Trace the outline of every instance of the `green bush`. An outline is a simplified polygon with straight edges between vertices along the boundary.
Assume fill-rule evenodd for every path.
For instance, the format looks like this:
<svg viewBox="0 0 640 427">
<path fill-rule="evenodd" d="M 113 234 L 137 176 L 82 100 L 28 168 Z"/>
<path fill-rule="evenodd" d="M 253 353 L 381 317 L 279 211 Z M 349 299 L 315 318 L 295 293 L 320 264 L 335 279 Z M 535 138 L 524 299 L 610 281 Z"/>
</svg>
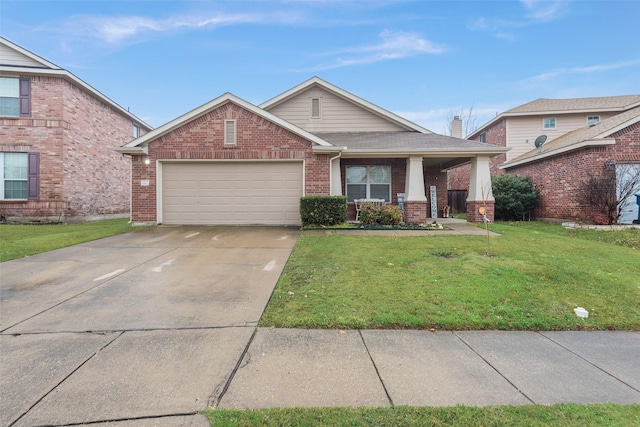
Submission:
<svg viewBox="0 0 640 427">
<path fill-rule="evenodd" d="M 372 203 L 364 203 L 360 210 L 359 219 L 362 224 L 367 225 L 373 225 L 377 224 L 384 225 L 390 225 L 395 226 L 401 223 L 403 219 L 403 215 L 398 206 L 387 204 L 380 207 L 376 206 Z"/>
<path fill-rule="evenodd" d="M 300 198 L 300 214 L 303 226 L 312 225 L 322 225 L 329 226 L 345 222 L 347 217 L 347 202 L 345 196 L 331 196 L 313 195 Z"/>
<path fill-rule="evenodd" d="M 380 207 L 380 223 L 384 225 L 390 225 L 395 226 L 399 224 L 403 221 L 403 214 L 399 207 L 395 205 L 387 204 Z"/>
<path fill-rule="evenodd" d="M 376 206 L 372 203 L 363 203 L 360 209 L 359 218 L 360 222 L 365 225 L 371 225 L 378 224 L 380 221 L 381 211 L 380 213 L 380 208 Z"/>
<path fill-rule="evenodd" d="M 539 193 L 534 190 L 529 177 L 508 174 L 492 175 L 492 190 L 495 201 L 495 219 L 508 220 L 517 220 L 521 219 L 525 213 L 536 208 L 539 202 Z"/>
</svg>

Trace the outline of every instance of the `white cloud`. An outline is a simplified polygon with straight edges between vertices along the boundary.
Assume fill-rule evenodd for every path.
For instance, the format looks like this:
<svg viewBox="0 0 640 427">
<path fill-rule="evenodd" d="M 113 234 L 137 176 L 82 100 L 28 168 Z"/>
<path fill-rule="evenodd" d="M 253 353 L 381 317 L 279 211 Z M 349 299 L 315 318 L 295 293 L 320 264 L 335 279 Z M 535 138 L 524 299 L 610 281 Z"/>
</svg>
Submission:
<svg viewBox="0 0 640 427">
<path fill-rule="evenodd" d="M 379 44 L 356 47 L 343 49 L 322 54 L 322 56 L 328 56 L 337 57 L 334 61 L 327 64 L 322 64 L 311 68 L 299 71 L 318 71 L 332 69 L 354 65 L 374 63 L 389 60 L 405 58 L 423 54 L 441 54 L 448 50 L 447 46 L 435 44 L 429 40 L 425 39 L 420 34 L 397 31 L 385 30 L 379 35 L 382 40 Z"/>
<path fill-rule="evenodd" d="M 566 1 L 560 1 L 556 0 L 552 1 L 536 0 L 519 0 L 524 5 L 528 12 L 527 17 L 535 21 L 539 21 L 546 22 L 554 20 L 561 16 L 564 11 L 566 5 Z"/>
<path fill-rule="evenodd" d="M 636 60 L 606 64 L 599 64 L 587 66 L 580 66 L 565 68 L 567 67 L 560 68 L 536 75 L 528 79 L 529 80 L 545 81 L 548 80 L 565 75 L 594 73 L 623 68 L 631 67 L 640 64 L 640 59 L 636 59 Z"/>
<path fill-rule="evenodd" d="M 133 38 L 140 35 L 182 30 L 212 28 L 237 24 L 260 23 L 290 23 L 298 21 L 299 17 L 292 14 L 229 14 L 220 13 L 208 16 L 191 16 L 175 17 L 164 19 L 155 19 L 138 16 L 75 16 L 68 20 L 64 26 L 65 32 L 73 34 L 98 38 L 110 44 L 117 44 L 124 43 Z"/>
</svg>

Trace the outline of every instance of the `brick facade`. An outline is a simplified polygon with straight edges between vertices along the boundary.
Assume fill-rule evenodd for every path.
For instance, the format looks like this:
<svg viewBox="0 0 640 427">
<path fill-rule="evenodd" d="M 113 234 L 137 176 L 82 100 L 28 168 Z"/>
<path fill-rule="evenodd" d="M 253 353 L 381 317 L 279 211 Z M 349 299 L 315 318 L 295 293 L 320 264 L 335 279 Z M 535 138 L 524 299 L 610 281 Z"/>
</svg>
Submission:
<svg viewBox="0 0 640 427">
<path fill-rule="evenodd" d="M 346 166 L 370 166 L 387 165 L 391 167 L 391 203 L 397 204 L 397 193 L 405 193 L 406 183 L 406 165 L 407 159 L 403 158 L 385 158 L 355 159 L 350 158 L 346 159 L 341 159 L 341 177 L 343 194 L 346 194 Z M 446 186 L 447 178 L 446 172 L 441 172 L 440 168 L 436 167 L 430 167 L 425 164 L 423 168 L 426 195 L 429 200 L 429 190 L 430 186 L 435 185 L 437 198 L 438 216 L 441 216 L 441 208 L 447 204 L 447 190 Z M 431 216 L 431 204 L 430 200 L 427 202 L 417 202 L 409 203 L 409 207 L 405 201 L 405 222 L 412 223 L 421 223 Z M 348 218 L 352 220 L 355 219 L 355 207 L 353 203 L 349 203 L 348 210 Z"/>
<path fill-rule="evenodd" d="M 65 78 L 54 76 L 23 76 L 31 79 L 31 118 L 12 118 L 4 117 L 0 119 L 0 152 L 36 152 L 40 154 L 39 199 L 23 201 L 0 201 L 0 212 L 8 218 L 37 219 L 53 219 L 58 220 L 96 216 L 127 215 L 130 207 L 130 160 L 111 150 L 132 140 L 133 120 Z M 141 135 L 146 131 L 140 127 Z"/>
<path fill-rule="evenodd" d="M 541 196 L 540 204 L 534 213 L 536 218 L 541 219 L 574 220 L 581 221 L 589 219 L 592 212 L 579 202 L 578 191 L 580 186 L 585 179 L 591 176 L 599 176 L 615 173 L 605 167 L 605 162 L 612 161 L 617 164 L 628 163 L 640 163 L 640 122 L 614 133 L 611 137 L 616 140 L 616 145 L 597 147 L 590 147 L 580 150 L 552 157 L 539 161 L 508 169 L 508 173 L 529 177 Z"/>
<path fill-rule="evenodd" d="M 304 160 L 305 188 L 305 195 L 329 194 L 330 173 L 329 154 L 313 154 L 311 142 L 233 103 L 228 102 L 152 141 L 149 145 L 148 157 L 149 163 L 145 163 L 146 156 L 132 156 L 132 214 L 131 218 L 133 222 L 155 222 L 157 218 L 156 193 L 156 161 L 167 160 L 247 160 L 258 161 L 298 159 Z M 224 120 L 236 120 L 236 146 L 224 145 Z M 149 180 L 149 186 L 140 186 L 140 180 Z"/>
</svg>

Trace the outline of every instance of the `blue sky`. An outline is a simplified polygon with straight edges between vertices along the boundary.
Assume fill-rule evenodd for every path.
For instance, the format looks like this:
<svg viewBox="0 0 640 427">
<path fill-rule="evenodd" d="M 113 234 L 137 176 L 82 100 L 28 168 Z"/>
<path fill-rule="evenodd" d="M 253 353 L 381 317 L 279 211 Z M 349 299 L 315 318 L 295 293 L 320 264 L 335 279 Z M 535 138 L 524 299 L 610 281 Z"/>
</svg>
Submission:
<svg viewBox="0 0 640 427">
<path fill-rule="evenodd" d="M 66 69 L 156 127 L 228 91 L 257 105 L 316 75 L 352 93 L 438 133 L 446 133 L 448 120 L 455 114 L 470 115 L 477 126 L 483 124 L 498 113 L 538 98 L 557 98 L 640 94 L 640 1 L 513 1 L 265 1 L 50 1 L 6 0 L 0 1 L 0 35 Z"/>
</svg>

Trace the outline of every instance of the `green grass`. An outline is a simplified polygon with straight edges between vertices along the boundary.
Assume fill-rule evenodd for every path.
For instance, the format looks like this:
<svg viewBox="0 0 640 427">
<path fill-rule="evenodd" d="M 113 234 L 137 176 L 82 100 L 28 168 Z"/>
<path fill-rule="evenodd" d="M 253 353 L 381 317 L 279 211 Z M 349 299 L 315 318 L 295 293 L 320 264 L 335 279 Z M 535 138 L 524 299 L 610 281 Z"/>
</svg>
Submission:
<svg viewBox="0 0 640 427">
<path fill-rule="evenodd" d="M 544 405 L 476 407 L 461 406 L 440 408 L 426 407 L 417 407 L 327 408 L 294 408 L 251 410 L 232 410 L 210 409 L 204 412 L 213 427 L 286 426 L 430 426 L 545 426 L 581 427 L 588 426 L 640 426 L 640 405 L 592 404 L 588 405 L 562 404 L 549 406 Z"/>
<path fill-rule="evenodd" d="M 90 222 L 79 224 L 61 224 L 39 225 L 24 224 L 18 225 L 0 224 L 0 262 L 32 255 L 77 244 L 127 232 L 133 230 L 127 218 Z"/>
<path fill-rule="evenodd" d="M 566 230 L 557 225 L 531 222 L 491 224 L 491 229 L 503 235 L 491 238 L 491 256 L 487 257 L 487 236 L 445 236 L 401 237 L 334 235 L 302 235 L 298 241 L 260 321 L 262 327 L 358 328 L 391 328 L 465 330 L 569 330 L 592 329 L 640 330 L 640 252 L 636 248 L 640 229 L 621 232 L 594 232 L 601 235 Z M 578 319 L 572 310 L 580 305 L 590 312 L 588 319 Z"/>
</svg>

